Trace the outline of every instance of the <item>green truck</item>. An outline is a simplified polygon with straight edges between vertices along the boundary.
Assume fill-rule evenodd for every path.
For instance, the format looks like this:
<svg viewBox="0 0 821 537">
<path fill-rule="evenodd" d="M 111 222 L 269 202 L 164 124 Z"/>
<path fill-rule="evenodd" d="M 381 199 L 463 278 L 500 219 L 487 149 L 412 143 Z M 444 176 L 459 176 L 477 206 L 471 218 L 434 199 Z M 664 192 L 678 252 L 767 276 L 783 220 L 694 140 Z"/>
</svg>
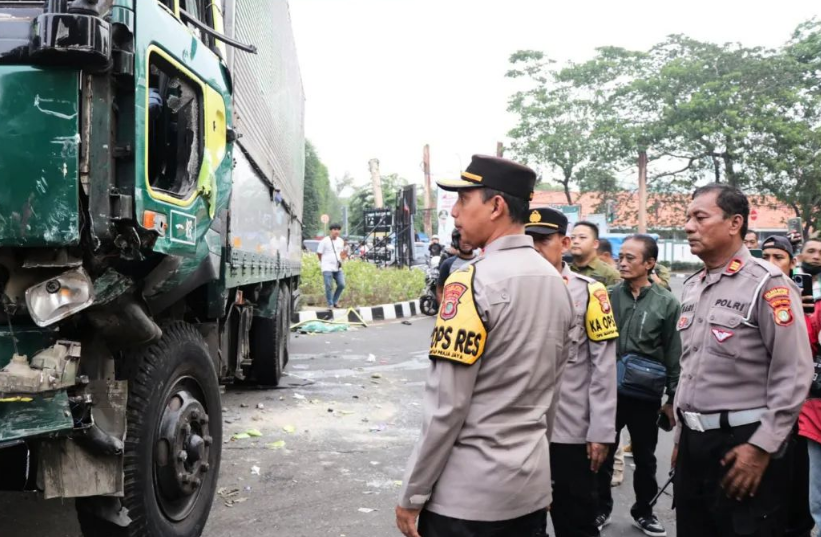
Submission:
<svg viewBox="0 0 821 537">
<path fill-rule="evenodd" d="M 244 379 L 276 386 L 287 361 L 289 321 L 299 284 L 304 166 L 304 96 L 286 0 L 80 0 L 0 1 L 0 287 L 0 491 L 40 491 L 45 498 L 75 498 L 80 525 L 86 537 L 184 537 L 201 535 L 215 495 L 223 442 L 220 385 Z"/>
</svg>

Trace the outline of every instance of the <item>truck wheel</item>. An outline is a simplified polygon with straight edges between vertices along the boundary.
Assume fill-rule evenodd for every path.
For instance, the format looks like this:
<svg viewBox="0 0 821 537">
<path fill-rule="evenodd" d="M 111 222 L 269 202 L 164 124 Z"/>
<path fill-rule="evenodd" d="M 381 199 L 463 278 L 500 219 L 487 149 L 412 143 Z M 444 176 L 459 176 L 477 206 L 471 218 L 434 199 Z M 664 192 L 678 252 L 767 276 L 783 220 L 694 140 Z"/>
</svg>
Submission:
<svg viewBox="0 0 821 537">
<path fill-rule="evenodd" d="M 277 313 L 274 319 L 258 317 L 254 319 L 251 336 L 252 340 L 252 370 L 254 379 L 260 384 L 274 386 L 279 384 L 283 370 L 289 359 L 288 352 L 288 337 L 290 329 L 290 294 L 287 286 L 281 286 L 278 293 L 277 304 Z"/>
<path fill-rule="evenodd" d="M 81 528 L 85 537 L 199 537 L 207 521 L 216 489 L 221 457 L 222 435 L 221 401 L 217 376 L 205 343 L 199 333 L 190 324 L 176 323 L 163 328 L 163 336 L 157 343 L 124 358 L 124 371 L 129 382 L 129 394 L 127 410 L 127 433 L 124 458 L 125 492 L 122 501 L 132 522 L 127 528 L 121 528 L 80 509 Z"/>
</svg>

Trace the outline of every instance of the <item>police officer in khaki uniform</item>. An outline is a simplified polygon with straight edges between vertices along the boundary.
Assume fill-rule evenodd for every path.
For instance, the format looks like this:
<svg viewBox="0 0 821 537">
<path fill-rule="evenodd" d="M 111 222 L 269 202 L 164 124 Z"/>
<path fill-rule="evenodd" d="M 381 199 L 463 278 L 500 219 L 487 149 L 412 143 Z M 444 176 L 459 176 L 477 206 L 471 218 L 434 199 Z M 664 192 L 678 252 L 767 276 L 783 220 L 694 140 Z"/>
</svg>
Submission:
<svg viewBox="0 0 821 537">
<path fill-rule="evenodd" d="M 500 535 L 542 537 L 546 535 L 546 509 L 551 503 L 549 444 L 560 375 L 568 356 L 567 338 L 574 315 L 570 295 L 559 273 L 533 249 L 533 240 L 523 233 L 536 176 L 530 168 L 497 157 L 475 156 L 460 180 L 438 182 L 440 188 L 457 191 L 459 198 L 451 212 L 464 240 L 476 247 L 484 248 L 484 255 L 453 273 L 446 283 L 430 347 L 431 366 L 424 393 L 422 432 L 408 463 L 396 512 L 398 528 L 407 537 L 476 537 Z"/>
<path fill-rule="evenodd" d="M 556 417 L 550 447 L 553 496 L 551 515 L 556 537 L 598 537 L 600 533 L 596 521 L 598 513 L 597 472 L 606 459 L 611 444 L 616 435 L 616 340 L 618 333 L 607 291 L 604 285 L 590 278 L 572 272 L 562 260 L 562 253 L 569 247 L 570 241 L 566 234 L 568 220 L 562 213 L 553 209 L 532 209 L 525 232 L 533 237 L 536 250 L 561 273 L 573 298 L 575 315 L 570 334 L 570 355 L 563 374 Z"/>
<path fill-rule="evenodd" d="M 679 537 L 783 536 L 786 525 L 786 481 L 789 473 L 784 452 L 790 449 L 787 441 L 807 393 L 813 372 L 812 358 L 799 295 L 792 281 L 776 266 L 753 257 L 742 242 L 748 228 L 749 200 L 739 190 L 724 184 L 711 184 L 696 190 L 687 211 L 685 229 L 692 252 L 700 257 L 707 268 L 685 281 L 678 327 L 682 341 L 681 375 L 674 403 L 680 417 L 673 459 L 676 465 L 675 492 Z"/>
</svg>

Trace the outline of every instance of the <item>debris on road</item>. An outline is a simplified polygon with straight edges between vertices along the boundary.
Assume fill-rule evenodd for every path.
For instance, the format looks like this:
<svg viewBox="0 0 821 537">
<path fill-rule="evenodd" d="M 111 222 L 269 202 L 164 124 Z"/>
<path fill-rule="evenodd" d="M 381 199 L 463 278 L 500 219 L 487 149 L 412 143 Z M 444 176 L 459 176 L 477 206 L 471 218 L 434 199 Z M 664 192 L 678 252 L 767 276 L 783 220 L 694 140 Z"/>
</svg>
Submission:
<svg viewBox="0 0 821 537">
<path fill-rule="evenodd" d="M 294 399 L 301 400 L 305 400 L 306 398 L 305 396 L 298 393 L 294 393 L 293 396 Z"/>
<path fill-rule="evenodd" d="M 217 492 L 218 496 L 223 500 L 225 506 L 230 508 L 237 504 L 245 502 L 249 498 L 238 497 L 236 496 L 240 493 L 240 489 L 236 488 L 221 487 Z"/>
<path fill-rule="evenodd" d="M 264 409 L 264 404 L 262 403 L 258 403 L 256 406 L 257 409 Z"/>
<path fill-rule="evenodd" d="M 261 474 L 261 468 L 258 466 L 254 465 L 251 469 L 251 474 L 254 475 L 260 476 Z"/>
<path fill-rule="evenodd" d="M 266 444 L 266 448 L 269 449 L 273 450 L 282 449 L 286 446 L 286 442 L 283 440 L 278 440 L 278 441 Z"/>
<path fill-rule="evenodd" d="M 382 375 L 378 373 L 375 373 L 371 375 L 372 380 L 373 379 L 381 379 L 382 377 Z"/>
<path fill-rule="evenodd" d="M 297 428 L 293 425 L 286 425 L 282 427 L 282 430 L 286 432 L 286 433 L 293 434 L 296 432 Z"/>
<path fill-rule="evenodd" d="M 349 331 L 349 327 L 347 323 L 319 320 L 312 320 L 300 325 L 294 325 L 291 330 L 296 330 L 301 334 L 325 334 Z"/>
<path fill-rule="evenodd" d="M 358 511 L 362 513 L 369 513 L 373 512 L 378 511 L 378 509 L 368 508 L 359 508 Z"/>
<path fill-rule="evenodd" d="M 257 429 L 250 429 L 243 432 L 236 433 L 232 435 L 231 440 L 243 440 L 248 439 L 254 437 L 261 437 L 264 435 Z"/>
<path fill-rule="evenodd" d="M 376 360 L 376 358 L 374 354 L 369 354 L 366 360 L 368 362 L 375 362 Z"/>
</svg>

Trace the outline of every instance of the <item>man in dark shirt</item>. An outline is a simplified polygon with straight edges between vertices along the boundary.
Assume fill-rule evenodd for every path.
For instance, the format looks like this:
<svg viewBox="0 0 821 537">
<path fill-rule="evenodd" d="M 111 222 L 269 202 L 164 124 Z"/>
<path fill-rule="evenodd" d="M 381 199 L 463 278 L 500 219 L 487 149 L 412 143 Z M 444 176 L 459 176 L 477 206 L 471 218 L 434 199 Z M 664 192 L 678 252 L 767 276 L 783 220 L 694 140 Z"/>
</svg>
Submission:
<svg viewBox="0 0 821 537">
<path fill-rule="evenodd" d="M 466 263 L 474 259 L 475 255 L 472 246 L 461 239 L 461 234 L 458 230 L 454 230 L 452 236 L 452 246 L 456 252 L 456 255 L 451 256 L 443 260 L 439 268 L 439 278 L 437 284 L 437 300 L 441 305 L 442 299 L 442 295 L 445 284 L 450 274 L 457 270 Z"/>
<path fill-rule="evenodd" d="M 681 341 L 675 325 L 680 315 L 679 303 L 673 295 L 649 278 L 656 264 L 658 248 L 654 239 L 646 235 L 632 235 L 625 240 L 619 254 L 619 269 L 622 281 L 611 289 L 610 297 L 619 333 L 617 353 L 619 361 L 630 355 L 662 363 L 666 370 L 665 390 L 669 400 L 662 405 L 662 394 L 642 398 L 619 391 L 616 416 L 616 436 L 626 426 L 630 433 L 635 466 L 634 485 L 636 500 L 630 511 L 634 522 L 647 536 L 664 537 L 667 533 L 653 512 L 650 502 L 657 492 L 655 451 L 658 439 L 657 419 L 662 412 L 671 424 L 675 424 L 672 404 L 679 377 L 679 363 L 681 352 Z M 610 485 L 613 468 L 612 454 L 599 474 L 600 528 L 608 523 L 613 504 Z"/>
</svg>

